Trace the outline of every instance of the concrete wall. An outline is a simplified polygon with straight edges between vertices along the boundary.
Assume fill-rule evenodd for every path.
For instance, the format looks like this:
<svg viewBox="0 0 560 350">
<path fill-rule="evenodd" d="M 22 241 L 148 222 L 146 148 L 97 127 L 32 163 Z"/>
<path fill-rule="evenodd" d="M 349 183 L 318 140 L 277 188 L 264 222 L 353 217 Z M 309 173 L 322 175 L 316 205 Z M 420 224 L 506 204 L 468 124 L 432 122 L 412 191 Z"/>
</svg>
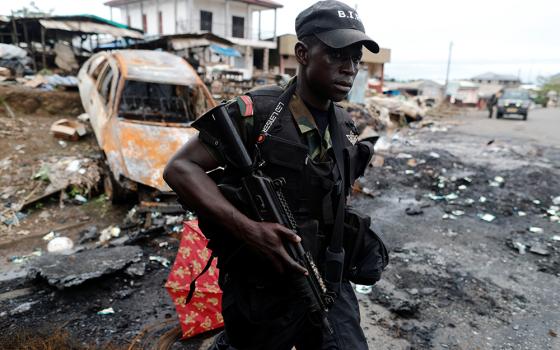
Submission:
<svg viewBox="0 0 560 350">
<path fill-rule="evenodd" d="M 200 10 L 212 12 L 212 32 L 218 36 L 231 37 L 232 33 L 232 16 L 244 18 L 244 38 L 253 39 L 257 38 L 251 38 L 253 30 L 252 26 L 253 22 L 253 13 L 257 8 L 241 2 L 218 0 L 154 0 L 135 3 L 120 7 L 121 17 L 119 22 L 127 24 L 127 16 L 130 16 L 130 25 L 135 28 L 143 29 L 142 22 L 142 12 L 147 16 L 147 35 L 159 34 L 158 11 L 162 11 L 163 27 L 163 34 L 195 33 L 200 31 Z M 176 29 L 175 20 L 177 20 L 177 31 Z M 230 13 L 226 17 L 226 12 Z"/>
</svg>

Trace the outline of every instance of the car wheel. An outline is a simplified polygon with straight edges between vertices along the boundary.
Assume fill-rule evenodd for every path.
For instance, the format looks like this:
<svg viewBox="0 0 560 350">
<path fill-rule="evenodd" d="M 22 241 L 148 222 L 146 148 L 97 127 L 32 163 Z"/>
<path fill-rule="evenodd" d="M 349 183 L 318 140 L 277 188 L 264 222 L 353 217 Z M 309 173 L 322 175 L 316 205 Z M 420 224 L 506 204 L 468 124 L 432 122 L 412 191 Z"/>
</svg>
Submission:
<svg viewBox="0 0 560 350">
<path fill-rule="evenodd" d="M 496 116 L 496 119 L 501 119 L 503 116 L 503 114 L 499 112 L 498 112 Z"/>
<path fill-rule="evenodd" d="M 111 172 L 107 172 L 104 178 L 104 192 L 107 198 L 111 203 L 116 204 L 123 203 L 127 201 L 131 196 L 131 192 L 125 188 L 120 185 Z"/>
<path fill-rule="evenodd" d="M 527 120 L 528 114 L 529 113 L 525 113 L 524 115 L 523 113 L 523 120 Z"/>
</svg>

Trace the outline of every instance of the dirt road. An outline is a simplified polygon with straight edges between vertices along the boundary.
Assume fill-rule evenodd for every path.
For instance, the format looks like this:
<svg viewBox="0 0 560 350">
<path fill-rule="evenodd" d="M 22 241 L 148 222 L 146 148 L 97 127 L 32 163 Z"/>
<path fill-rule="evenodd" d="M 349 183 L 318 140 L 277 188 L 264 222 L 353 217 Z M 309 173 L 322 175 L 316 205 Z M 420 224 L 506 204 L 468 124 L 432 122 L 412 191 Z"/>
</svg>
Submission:
<svg viewBox="0 0 560 350">
<path fill-rule="evenodd" d="M 375 286 L 372 294 L 359 296 L 364 311 L 362 315 L 372 349 L 560 349 L 560 342 L 556 335 L 560 329 L 560 263 L 560 225 L 557 221 L 558 206 L 553 206 L 552 199 L 560 195 L 560 149 L 526 140 L 537 137 L 541 130 L 559 129 L 560 118 L 542 125 L 556 114 L 559 110 L 543 110 L 532 113 L 529 124 L 505 120 L 487 120 L 479 113 L 470 113 L 446 123 L 398 134 L 384 145 L 385 166 L 371 169 L 361 184 L 373 197 L 361 195 L 354 196 L 354 205 L 370 214 L 391 249 L 391 264 L 382 281 Z M 412 217 L 405 214 L 406 208 L 414 208 L 423 213 Z"/>
<path fill-rule="evenodd" d="M 495 119 L 495 113 L 493 118 L 489 120 L 487 111 L 478 111 L 468 113 L 459 119 L 465 122 L 463 125 L 457 127 L 455 131 L 478 136 L 483 136 L 508 140 L 528 141 L 540 144 L 560 147 L 560 108 L 540 108 L 529 111 L 528 121 L 523 121 L 519 115 L 507 116 L 501 119 Z"/>
</svg>

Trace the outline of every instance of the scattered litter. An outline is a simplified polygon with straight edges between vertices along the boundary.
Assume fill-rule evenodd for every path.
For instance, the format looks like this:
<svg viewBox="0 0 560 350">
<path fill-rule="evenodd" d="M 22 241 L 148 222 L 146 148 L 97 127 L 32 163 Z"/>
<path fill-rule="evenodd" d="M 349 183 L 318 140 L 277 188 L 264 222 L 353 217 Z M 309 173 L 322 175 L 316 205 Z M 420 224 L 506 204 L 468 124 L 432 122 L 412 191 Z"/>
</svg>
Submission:
<svg viewBox="0 0 560 350">
<path fill-rule="evenodd" d="M 496 176 L 492 181 L 489 181 L 490 186 L 495 187 L 499 187 L 503 186 L 504 182 L 505 182 L 504 178 L 500 176 Z"/>
<path fill-rule="evenodd" d="M 50 232 L 46 235 L 42 237 L 43 240 L 48 242 L 49 241 L 50 241 L 56 237 L 56 235 L 54 231 L 52 231 Z"/>
<path fill-rule="evenodd" d="M 65 169 L 66 172 L 75 172 L 79 170 L 80 168 L 80 159 L 75 159 L 70 161 Z"/>
<path fill-rule="evenodd" d="M 437 153 L 435 152 L 430 152 L 429 155 L 432 158 L 439 159 L 440 157 L 441 156 Z"/>
<path fill-rule="evenodd" d="M 409 154 L 405 153 L 400 153 L 398 154 L 397 154 L 396 158 L 399 159 L 409 159 L 413 158 L 413 156 Z"/>
<path fill-rule="evenodd" d="M 540 205 L 541 203 L 541 201 L 539 200 L 533 200 L 532 202 L 537 205 Z"/>
<path fill-rule="evenodd" d="M 553 198 L 552 202 L 553 202 L 554 205 L 560 205 L 560 196 L 556 196 L 558 197 Z"/>
<path fill-rule="evenodd" d="M 467 205 L 471 205 L 475 203 L 475 200 L 471 198 L 468 198 L 464 200 L 464 204 Z"/>
<path fill-rule="evenodd" d="M 483 196 L 482 195 L 479 199 L 480 204 L 481 203 L 485 203 L 487 200 L 487 198 Z"/>
<path fill-rule="evenodd" d="M 369 294 L 372 292 L 373 288 L 373 287 L 368 285 L 364 285 L 356 284 L 355 287 L 356 292 L 362 294 Z"/>
<path fill-rule="evenodd" d="M 494 215 L 486 213 L 480 213 L 476 215 L 482 220 L 485 221 L 490 222 L 494 221 L 496 217 Z"/>
<path fill-rule="evenodd" d="M 557 337 L 557 334 L 554 330 L 550 329 L 549 328 L 548 335 L 552 337 Z"/>
<path fill-rule="evenodd" d="M 513 246 L 518 250 L 521 255 L 522 253 L 522 255 L 526 253 L 526 246 L 523 244 L 519 242 L 515 241 L 514 243 L 513 241 Z"/>
<path fill-rule="evenodd" d="M 412 175 L 416 173 L 412 170 L 405 170 L 405 174 L 408 175 Z"/>
<path fill-rule="evenodd" d="M 70 252 L 74 245 L 73 241 L 70 238 L 66 237 L 56 237 L 49 241 L 49 242 L 47 246 L 47 251 L 51 253 L 60 254 Z"/>
<path fill-rule="evenodd" d="M 79 194 L 77 194 L 74 196 L 74 200 L 75 200 L 81 203 L 86 203 L 88 200 L 86 198 Z"/>
<path fill-rule="evenodd" d="M 9 314 L 13 316 L 14 315 L 21 314 L 30 311 L 33 305 L 39 302 L 37 301 L 30 301 L 32 302 L 27 302 L 19 305 L 15 308 L 10 311 Z"/>
<path fill-rule="evenodd" d="M 9 261 L 15 264 L 20 264 L 25 262 L 36 257 L 38 257 L 42 256 L 42 250 L 38 249 L 27 255 L 17 256 L 10 256 Z"/>
<path fill-rule="evenodd" d="M 108 227 L 101 231 L 99 239 L 99 242 L 102 243 L 106 242 L 113 238 L 119 237 L 121 231 L 119 227 L 113 226 L 112 225 Z"/>
<path fill-rule="evenodd" d="M 455 193 L 451 193 L 447 195 L 446 194 L 445 199 L 449 201 L 459 198 L 459 196 Z"/>
<path fill-rule="evenodd" d="M 166 258 L 158 256 L 149 256 L 149 260 L 158 262 L 165 267 L 169 267 L 170 265 L 170 261 Z"/>
<path fill-rule="evenodd" d="M 178 216 L 166 216 L 165 219 L 165 225 L 169 226 L 172 225 L 176 225 L 182 223 L 184 217 L 181 215 Z"/>
<path fill-rule="evenodd" d="M 57 138 L 72 141 L 78 141 L 78 139 L 86 134 L 86 130 L 85 125 L 80 122 L 67 119 L 60 119 L 52 124 L 50 130 L 54 137 Z"/>
<path fill-rule="evenodd" d="M 454 210 L 453 209 L 452 214 L 456 216 L 461 216 L 465 214 L 465 212 L 461 210 Z"/>
<path fill-rule="evenodd" d="M 537 227 L 530 227 L 529 230 L 530 232 L 535 233 L 542 233 L 545 231 L 541 228 Z"/>
<path fill-rule="evenodd" d="M 407 161 L 407 165 L 410 167 L 416 167 L 416 166 L 418 163 L 416 159 L 410 159 Z"/>
<path fill-rule="evenodd" d="M 167 242 L 160 242 L 159 245 L 160 248 L 166 247 L 170 244 Z"/>
<path fill-rule="evenodd" d="M 555 241 L 560 241 L 560 235 L 555 235 L 550 238 Z"/>
<path fill-rule="evenodd" d="M 519 217 L 523 217 L 527 215 L 524 211 L 518 211 L 517 213 Z"/>
<path fill-rule="evenodd" d="M 98 315 L 106 315 L 113 314 L 115 313 L 113 308 L 111 307 L 104 309 L 97 312 Z"/>
<path fill-rule="evenodd" d="M 442 219 L 447 220 L 447 219 L 456 220 L 457 218 L 456 216 L 452 214 L 446 214 L 448 213 L 444 214 L 443 213 Z"/>
<path fill-rule="evenodd" d="M 67 142 L 63 141 L 64 140 L 59 140 L 58 143 L 60 146 L 64 148 L 67 147 Z"/>
<path fill-rule="evenodd" d="M 461 185 L 457 188 L 460 190 L 466 190 L 467 188 L 467 186 L 465 185 Z"/>
</svg>

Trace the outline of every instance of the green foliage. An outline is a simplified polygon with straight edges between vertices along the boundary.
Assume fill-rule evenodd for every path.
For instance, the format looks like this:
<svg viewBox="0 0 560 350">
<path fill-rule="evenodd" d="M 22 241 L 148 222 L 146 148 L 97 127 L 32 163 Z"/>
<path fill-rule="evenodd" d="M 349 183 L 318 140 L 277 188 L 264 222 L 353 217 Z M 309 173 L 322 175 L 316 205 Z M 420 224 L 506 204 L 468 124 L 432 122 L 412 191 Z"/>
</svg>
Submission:
<svg viewBox="0 0 560 350">
<path fill-rule="evenodd" d="M 560 96 L 560 74 L 549 77 L 539 77 L 538 80 L 541 89 L 538 94 L 537 98 L 535 98 L 535 103 L 541 104 L 541 105 L 545 106 L 548 101 L 547 94 L 551 91 L 556 91 Z"/>
<path fill-rule="evenodd" d="M 70 189 L 70 191 L 68 191 L 69 196 L 73 198 L 74 197 L 79 194 L 80 195 L 82 195 L 83 190 L 79 187 L 74 185 L 72 185 Z"/>
</svg>

